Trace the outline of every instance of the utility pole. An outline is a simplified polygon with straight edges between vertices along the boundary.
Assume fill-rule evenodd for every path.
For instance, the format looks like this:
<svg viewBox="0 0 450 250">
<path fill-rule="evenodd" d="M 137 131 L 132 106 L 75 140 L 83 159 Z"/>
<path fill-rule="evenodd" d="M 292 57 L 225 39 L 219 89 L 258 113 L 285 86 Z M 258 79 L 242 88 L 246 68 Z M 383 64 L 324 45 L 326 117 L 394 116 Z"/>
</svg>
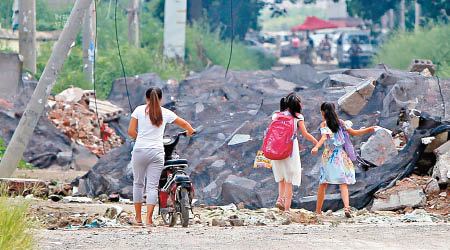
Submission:
<svg viewBox="0 0 450 250">
<path fill-rule="evenodd" d="M 96 10 L 95 9 L 94 2 L 91 0 L 91 4 L 89 8 L 84 17 L 83 24 L 82 42 L 83 48 L 83 70 L 86 78 L 89 82 L 93 83 L 93 72 L 94 50 L 96 49 L 95 38 L 95 31 L 96 21 L 95 14 Z"/>
<path fill-rule="evenodd" d="M 399 27 L 401 31 L 405 31 L 406 27 L 405 29 L 405 0 L 401 0 L 400 3 L 400 22 Z"/>
<path fill-rule="evenodd" d="M 421 12 L 421 8 L 420 4 L 416 0 L 415 5 L 415 30 L 418 30 L 420 27 L 420 20 Z"/>
<path fill-rule="evenodd" d="M 10 177 L 15 171 L 32 135 L 38 121 L 44 109 L 48 97 L 52 91 L 54 85 L 80 29 L 84 16 L 93 0 L 77 0 L 58 40 L 54 47 L 49 60 L 30 100 L 24 112 L 9 144 L 0 165 L 0 177 Z"/>
<path fill-rule="evenodd" d="M 165 0 L 164 15 L 164 55 L 169 58 L 178 58 L 184 61 L 185 53 L 185 36 L 186 28 L 187 0 Z"/>
<path fill-rule="evenodd" d="M 24 60 L 24 67 L 34 73 L 36 73 L 36 0 L 19 0 L 18 4 L 19 10 L 19 54 L 23 56 Z"/>
<path fill-rule="evenodd" d="M 129 44 L 135 46 L 135 47 L 139 47 L 139 20 L 138 16 L 139 6 L 139 0 L 128 0 L 128 7 L 127 11 L 128 19 L 128 36 Z"/>
</svg>

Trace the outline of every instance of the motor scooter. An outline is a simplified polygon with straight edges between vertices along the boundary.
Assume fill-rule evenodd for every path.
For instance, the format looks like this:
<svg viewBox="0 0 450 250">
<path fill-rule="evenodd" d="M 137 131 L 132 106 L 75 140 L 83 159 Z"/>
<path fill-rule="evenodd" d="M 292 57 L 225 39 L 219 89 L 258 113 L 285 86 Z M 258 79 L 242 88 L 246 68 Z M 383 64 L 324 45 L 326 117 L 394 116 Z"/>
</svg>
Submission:
<svg viewBox="0 0 450 250">
<path fill-rule="evenodd" d="M 192 204 L 192 200 L 194 196 L 194 187 L 190 177 L 185 171 L 188 167 L 188 161 L 185 159 L 180 159 L 175 150 L 181 136 L 187 136 L 187 132 L 182 132 L 177 134 L 174 138 L 164 138 L 165 161 L 159 184 L 159 212 L 165 224 L 171 227 L 175 226 L 177 222 L 178 216 L 180 216 L 181 223 L 183 227 L 187 227 L 189 224 L 189 210 L 193 213 Z"/>
</svg>

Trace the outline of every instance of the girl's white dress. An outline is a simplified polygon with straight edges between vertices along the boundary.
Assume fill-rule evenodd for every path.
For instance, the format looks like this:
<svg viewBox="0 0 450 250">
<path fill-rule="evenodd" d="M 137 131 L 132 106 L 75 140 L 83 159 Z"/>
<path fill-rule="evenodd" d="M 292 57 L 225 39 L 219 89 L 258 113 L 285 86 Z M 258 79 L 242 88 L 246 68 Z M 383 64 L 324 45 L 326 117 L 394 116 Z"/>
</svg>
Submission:
<svg viewBox="0 0 450 250">
<path fill-rule="evenodd" d="M 272 160 L 272 168 L 274 176 L 276 182 L 279 182 L 283 180 L 296 186 L 300 186 L 301 182 L 301 177 L 302 173 L 300 156 L 298 140 L 299 139 L 295 138 L 293 144 L 293 150 L 291 156 L 283 160 Z M 304 121 L 304 117 L 300 114 L 298 115 L 299 119 L 295 119 L 295 124 L 297 125 L 295 129 L 295 133 L 299 132 L 298 131 L 298 121 Z M 272 117 L 273 121 L 275 119 L 276 113 Z M 285 111 L 286 112 L 289 114 L 289 112 Z"/>
</svg>

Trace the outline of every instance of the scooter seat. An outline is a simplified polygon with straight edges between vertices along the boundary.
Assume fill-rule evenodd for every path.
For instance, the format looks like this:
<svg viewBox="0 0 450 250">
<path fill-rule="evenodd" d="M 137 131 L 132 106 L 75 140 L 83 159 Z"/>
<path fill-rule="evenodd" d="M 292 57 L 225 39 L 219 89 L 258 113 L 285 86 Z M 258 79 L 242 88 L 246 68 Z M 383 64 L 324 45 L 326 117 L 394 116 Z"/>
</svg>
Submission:
<svg viewBox="0 0 450 250">
<path fill-rule="evenodd" d="M 191 181 L 189 176 L 185 175 L 178 175 L 175 177 L 175 181 L 176 183 L 189 182 Z"/>
<path fill-rule="evenodd" d="M 185 159 L 174 159 L 172 160 L 166 160 L 164 164 L 165 166 L 172 165 L 179 165 L 188 164 L 188 161 Z"/>
</svg>

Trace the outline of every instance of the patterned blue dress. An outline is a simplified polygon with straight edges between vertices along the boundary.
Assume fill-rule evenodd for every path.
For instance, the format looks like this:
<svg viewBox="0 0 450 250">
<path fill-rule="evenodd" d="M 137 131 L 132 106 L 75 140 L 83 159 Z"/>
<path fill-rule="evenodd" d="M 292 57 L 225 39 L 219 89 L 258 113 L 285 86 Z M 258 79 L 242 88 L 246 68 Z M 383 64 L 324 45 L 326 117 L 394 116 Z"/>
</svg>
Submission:
<svg viewBox="0 0 450 250">
<path fill-rule="evenodd" d="M 345 151 L 343 146 L 345 142 L 343 134 L 341 131 L 334 133 L 327 127 L 319 128 L 322 135 L 326 134 L 328 138 L 325 143 L 325 147 L 324 151 L 322 155 L 322 163 L 320 169 L 320 184 L 326 183 L 331 184 L 353 184 L 356 182 L 355 175 L 355 171 L 354 166 L 352 162 Z"/>
</svg>

